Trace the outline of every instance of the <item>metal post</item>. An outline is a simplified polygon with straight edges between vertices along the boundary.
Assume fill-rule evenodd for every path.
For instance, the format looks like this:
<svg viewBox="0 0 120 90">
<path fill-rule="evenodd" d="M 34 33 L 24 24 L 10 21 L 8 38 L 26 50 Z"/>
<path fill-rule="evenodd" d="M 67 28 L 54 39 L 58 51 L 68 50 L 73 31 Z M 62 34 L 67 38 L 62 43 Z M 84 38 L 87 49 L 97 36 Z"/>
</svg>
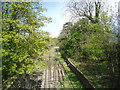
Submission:
<svg viewBox="0 0 120 90">
<path fill-rule="evenodd" d="M 120 42 L 120 0 L 118 3 L 118 39 Z"/>
</svg>

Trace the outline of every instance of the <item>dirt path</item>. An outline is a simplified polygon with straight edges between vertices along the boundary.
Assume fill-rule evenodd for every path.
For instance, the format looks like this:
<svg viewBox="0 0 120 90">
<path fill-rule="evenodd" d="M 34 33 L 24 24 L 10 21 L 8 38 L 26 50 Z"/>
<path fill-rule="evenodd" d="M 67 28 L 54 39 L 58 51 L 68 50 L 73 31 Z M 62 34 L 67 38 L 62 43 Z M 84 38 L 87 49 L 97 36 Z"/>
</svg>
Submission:
<svg viewBox="0 0 120 90">
<path fill-rule="evenodd" d="M 45 59 L 47 62 L 47 66 L 45 70 L 43 70 L 42 81 L 41 89 L 42 88 L 55 88 L 55 86 L 61 83 L 62 80 L 63 82 L 63 78 L 65 75 L 64 68 L 63 67 L 56 58 L 57 58 L 57 53 L 54 48 L 52 48 L 49 53 L 45 55 Z"/>
</svg>

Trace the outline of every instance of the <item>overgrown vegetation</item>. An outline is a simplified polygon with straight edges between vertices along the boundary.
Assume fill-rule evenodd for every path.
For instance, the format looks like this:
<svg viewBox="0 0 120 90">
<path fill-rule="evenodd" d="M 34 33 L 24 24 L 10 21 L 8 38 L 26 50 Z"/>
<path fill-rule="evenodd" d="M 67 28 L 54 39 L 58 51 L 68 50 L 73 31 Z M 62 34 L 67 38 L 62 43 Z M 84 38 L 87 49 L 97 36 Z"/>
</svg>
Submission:
<svg viewBox="0 0 120 90">
<path fill-rule="evenodd" d="M 16 76 L 20 76 L 34 73 L 35 72 L 37 68 L 37 64 L 41 64 L 41 67 L 38 68 L 40 68 L 46 64 L 43 63 L 45 63 L 42 59 L 43 54 L 47 51 L 48 47 L 47 42 L 51 41 L 50 40 L 49 36 L 48 38 L 49 33 L 47 32 L 42 31 L 41 28 L 42 27 L 46 24 L 52 21 L 51 20 L 51 19 L 44 16 L 42 14 L 43 11 L 46 11 L 46 9 L 42 8 L 42 6 L 40 3 L 36 2 L 2 2 L 2 54 L 2 71 L 3 87 L 5 88 L 9 88 L 14 82 L 13 78 L 14 79 L 19 78 Z M 18 85 L 20 87 L 16 87 L 18 88 L 23 87 Z M 11 82 L 10 80 L 11 78 Z"/>
<path fill-rule="evenodd" d="M 107 88 L 119 88 L 120 82 L 119 78 L 120 74 L 120 67 L 119 69 L 120 61 L 120 43 L 118 40 L 117 34 L 115 31 L 115 25 L 113 25 L 112 19 L 108 16 L 107 12 L 102 11 L 102 2 L 98 0 L 94 1 L 91 1 L 87 2 L 87 0 L 84 4 L 80 2 L 70 2 L 73 4 L 69 4 L 69 8 L 71 13 L 72 11 L 72 15 L 76 17 L 77 14 L 77 22 L 73 24 L 73 22 L 68 22 L 64 24 L 63 29 L 59 37 L 58 36 L 60 50 L 61 54 L 63 54 L 68 58 L 74 59 L 71 61 L 84 73 L 96 87 Z M 79 5 L 82 5 L 83 7 L 81 10 Z M 94 9 L 93 10 L 93 11 L 90 10 Z M 91 14 L 96 14 L 94 15 Z"/>
<path fill-rule="evenodd" d="M 76 76 L 70 69 L 67 65 L 68 64 L 64 64 L 64 66 L 63 64 L 66 74 L 64 77 L 64 78 L 63 82 L 62 80 L 60 84 L 55 87 L 57 88 L 80 88 L 78 89 L 83 88 L 84 88 L 83 84 L 79 82 Z M 57 58 L 62 64 L 65 63 L 65 60 L 62 58 L 60 53 L 58 51 L 58 58 Z"/>
</svg>

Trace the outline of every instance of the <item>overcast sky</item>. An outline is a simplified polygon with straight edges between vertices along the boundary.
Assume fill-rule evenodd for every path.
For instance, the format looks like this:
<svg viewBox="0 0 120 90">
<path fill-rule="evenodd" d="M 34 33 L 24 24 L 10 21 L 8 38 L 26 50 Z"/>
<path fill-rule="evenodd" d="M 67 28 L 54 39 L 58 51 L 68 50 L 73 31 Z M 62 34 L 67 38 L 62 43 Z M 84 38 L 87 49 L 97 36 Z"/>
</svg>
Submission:
<svg viewBox="0 0 120 90">
<path fill-rule="evenodd" d="M 44 12 L 44 13 L 47 17 L 51 17 L 52 19 L 52 23 L 47 24 L 47 26 L 43 28 L 42 29 L 46 31 L 50 32 L 52 37 L 57 37 L 61 31 L 63 27 L 63 24 L 68 21 L 69 21 L 70 16 L 66 14 L 68 13 L 66 12 L 65 11 L 66 6 L 67 2 L 68 1 L 70 0 L 43 0 L 42 4 L 44 8 L 47 8 L 47 12 Z M 111 6 L 112 6 L 113 10 L 116 4 L 117 5 L 118 1 L 120 1 L 120 0 L 106 0 L 107 4 Z M 115 9 L 116 11 L 118 10 L 116 9 Z M 117 8 L 118 6 L 115 7 Z"/>
</svg>

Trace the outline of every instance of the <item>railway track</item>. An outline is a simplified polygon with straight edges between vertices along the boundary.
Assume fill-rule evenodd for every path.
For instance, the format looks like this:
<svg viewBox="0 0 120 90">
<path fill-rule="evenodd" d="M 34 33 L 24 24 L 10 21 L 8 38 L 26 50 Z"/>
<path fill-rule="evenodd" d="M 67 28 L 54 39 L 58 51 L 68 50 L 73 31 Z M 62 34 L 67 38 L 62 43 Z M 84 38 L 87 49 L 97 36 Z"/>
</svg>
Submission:
<svg viewBox="0 0 120 90">
<path fill-rule="evenodd" d="M 42 83 L 41 88 L 55 88 L 56 85 L 61 84 L 61 83 L 64 79 L 65 74 L 66 76 L 65 72 L 59 62 L 55 62 L 55 64 L 51 66 L 47 66 L 45 70 L 43 72 L 42 79 Z M 63 88 L 65 88 L 64 85 Z"/>
<path fill-rule="evenodd" d="M 64 76 L 68 75 L 67 74 L 66 69 L 65 71 L 64 65 L 67 65 L 76 76 L 78 78 L 79 82 L 83 82 L 82 83 L 85 87 L 86 88 L 90 88 L 95 89 L 95 88 L 84 75 L 84 74 L 77 69 L 65 56 L 61 56 L 65 59 L 65 62 L 64 63 L 54 58 L 58 57 L 57 56 L 57 52 L 53 49 L 54 50 L 50 51 L 49 55 L 46 60 L 47 64 L 47 66 L 45 70 L 43 70 L 42 81 L 41 89 L 42 88 L 56 88 L 57 85 L 61 85 L 63 87 L 61 88 L 66 88 L 66 86 L 61 82 L 64 82 Z M 68 84 L 69 82 L 69 85 L 73 88 L 71 89 L 75 89 L 74 85 L 71 81 L 69 77 L 67 77 L 69 80 Z"/>
<path fill-rule="evenodd" d="M 47 59 L 46 57 L 47 66 L 46 69 L 43 70 L 42 81 L 41 89 L 42 88 L 56 88 L 57 85 L 61 85 L 63 89 L 64 88 L 68 88 L 69 87 L 65 87 L 67 86 L 63 84 L 64 80 L 64 76 L 68 75 L 67 74 L 66 69 L 65 71 L 64 65 L 68 65 L 64 62 L 60 62 L 60 61 L 56 59 L 57 55 L 57 52 L 55 50 L 51 50 L 53 51 L 50 51 L 49 55 L 46 55 Z M 70 86 L 74 89 L 75 88 L 72 82 L 71 82 L 69 77 L 67 77 L 69 80 L 69 82 L 68 82 Z M 50 57 L 52 58 L 49 58 Z"/>
<path fill-rule="evenodd" d="M 52 59 L 48 58 L 46 59 L 47 65 L 47 66 L 45 70 L 43 70 L 42 81 L 41 89 L 42 88 L 55 88 L 58 84 L 62 84 L 60 83 L 64 80 L 65 72 L 64 68 L 61 66 L 60 62 L 55 59 L 51 58 Z M 57 52 L 52 52 L 55 50 L 51 51 L 50 56 L 47 56 L 49 57 L 52 56 L 50 57 L 55 57 L 56 53 Z M 63 87 L 64 89 L 64 86 Z"/>
<path fill-rule="evenodd" d="M 36 82 L 37 84 L 36 83 L 35 88 L 40 89 L 40 88 L 43 89 L 50 88 L 48 89 L 53 88 L 58 88 L 55 86 L 60 85 L 63 87 L 61 88 L 69 88 L 64 84 L 63 83 L 65 80 L 65 78 L 63 77 L 67 76 L 68 80 L 67 78 L 68 82 L 67 83 L 71 86 L 69 87 L 73 89 L 73 90 L 77 87 L 75 87 L 73 82 L 71 81 L 67 71 L 66 71 L 64 66 L 66 66 L 70 67 L 71 71 L 76 75 L 79 81 L 83 83 L 83 84 L 86 88 L 90 88 L 95 89 L 95 87 L 91 85 L 87 79 L 80 71 L 76 69 L 74 65 L 64 56 L 62 56 L 65 60 L 67 62 L 62 62 L 58 60 L 57 59 L 58 55 L 56 51 L 57 50 L 52 49 L 49 54 L 45 55 L 46 58 L 45 59 L 47 63 L 46 64 L 47 67 L 43 70 L 38 71 L 38 74 L 36 74 L 36 77 L 34 76 L 30 76 L 34 78 L 35 77 L 35 79 L 32 79 L 38 81 Z M 24 87 L 24 88 L 28 88 L 33 87 L 28 85 L 32 85 L 29 83 L 31 82 L 24 82 L 28 87 Z M 30 79 L 30 77 L 27 78 Z M 40 84 L 39 82 L 40 80 Z M 34 82 L 33 84 L 35 84 Z"/>
</svg>

